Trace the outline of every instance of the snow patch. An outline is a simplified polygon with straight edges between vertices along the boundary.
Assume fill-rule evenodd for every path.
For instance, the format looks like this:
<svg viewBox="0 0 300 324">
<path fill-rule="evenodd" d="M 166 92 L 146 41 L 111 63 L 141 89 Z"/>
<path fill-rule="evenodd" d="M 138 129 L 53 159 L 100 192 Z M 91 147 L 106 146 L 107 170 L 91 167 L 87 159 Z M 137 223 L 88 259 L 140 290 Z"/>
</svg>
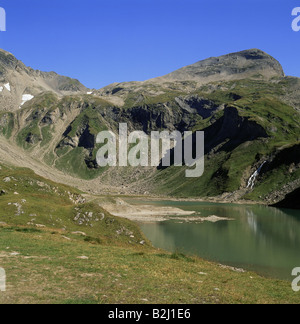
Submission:
<svg viewBox="0 0 300 324">
<path fill-rule="evenodd" d="M 2 92 L 4 88 L 1 86 L 0 88 L 0 92 Z"/>
<path fill-rule="evenodd" d="M 87 92 L 88 95 L 90 95 L 94 92 Z"/>
<path fill-rule="evenodd" d="M 3 86 L 9 91 L 11 91 L 11 88 L 9 83 L 7 83 Z"/>
<path fill-rule="evenodd" d="M 32 100 L 32 99 L 35 97 L 29 94 L 24 94 L 22 97 L 22 101 L 20 107 L 22 106 L 28 101 Z"/>
</svg>

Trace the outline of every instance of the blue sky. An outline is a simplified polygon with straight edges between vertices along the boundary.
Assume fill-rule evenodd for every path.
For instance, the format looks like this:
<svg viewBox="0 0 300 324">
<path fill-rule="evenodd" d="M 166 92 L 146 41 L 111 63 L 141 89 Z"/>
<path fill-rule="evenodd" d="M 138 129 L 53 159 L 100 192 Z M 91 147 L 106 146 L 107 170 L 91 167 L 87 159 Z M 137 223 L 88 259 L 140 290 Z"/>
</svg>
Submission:
<svg viewBox="0 0 300 324">
<path fill-rule="evenodd" d="M 291 25 L 293 18 L 291 14 L 293 7 L 300 7 L 300 0 L 161 0 L 41 0 L 0 0 L 0 6 L 6 10 L 7 18 L 7 32 L 0 32 L 0 47 L 11 52 L 26 64 L 36 69 L 52 71 L 79 79 L 85 85 L 92 88 L 99 88 L 111 83 L 136 80 L 140 81 L 165 74 L 182 67 L 206 58 L 251 48 L 259 48 L 267 52 L 280 61 L 287 75 L 300 76 L 300 33 L 292 32 Z"/>
</svg>

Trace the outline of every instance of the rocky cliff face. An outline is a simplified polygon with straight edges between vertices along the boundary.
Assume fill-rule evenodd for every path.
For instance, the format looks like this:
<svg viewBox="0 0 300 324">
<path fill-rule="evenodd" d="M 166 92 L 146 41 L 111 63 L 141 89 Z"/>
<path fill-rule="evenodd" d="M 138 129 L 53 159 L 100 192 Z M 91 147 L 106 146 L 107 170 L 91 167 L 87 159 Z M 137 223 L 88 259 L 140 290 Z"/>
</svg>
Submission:
<svg viewBox="0 0 300 324">
<path fill-rule="evenodd" d="M 287 194 L 283 200 L 273 205 L 275 207 L 281 208 L 296 209 L 300 209 L 300 203 L 299 199 L 300 193 L 300 188 L 297 188 L 297 189 Z"/>
<path fill-rule="evenodd" d="M 253 141 L 259 138 L 267 138 L 268 135 L 265 129 L 260 125 L 254 121 L 249 120 L 249 118 L 245 118 L 239 115 L 239 113 L 237 109 L 233 107 L 226 107 L 225 111 L 223 116 L 210 126 L 204 130 L 206 136 L 206 140 L 205 147 L 206 153 L 223 151 L 230 152 L 235 149 L 243 143 Z"/>
</svg>

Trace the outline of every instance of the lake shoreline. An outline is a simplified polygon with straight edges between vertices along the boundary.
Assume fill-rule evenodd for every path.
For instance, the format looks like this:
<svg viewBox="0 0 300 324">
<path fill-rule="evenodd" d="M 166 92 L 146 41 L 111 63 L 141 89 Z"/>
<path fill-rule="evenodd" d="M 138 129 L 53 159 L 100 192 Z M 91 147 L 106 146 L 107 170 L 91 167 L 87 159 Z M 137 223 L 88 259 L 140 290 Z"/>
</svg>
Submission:
<svg viewBox="0 0 300 324">
<path fill-rule="evenodd" d="M 162 222 L 166 221 L 171 220 L 182 222 L 192 222 L 199 223 L 208 222 L 215 223 L 221 221 L 232 221 L 235 219 L 213 215 L 209 215 L 206 217 L 201 216 L 201 213 L 194 211 L 187 211 L 180 208 L 174 207 L 157 206 L 145 204 L 138 205 L 134 204 L 131 204 L 120 198 L 116 198 L 114 201 L 101 203 L 101 207 L 107 211 L 114 216 L 128 219 L 132 221 L 145 223 Z"/>
<path fill-rule="evenodd" d="M 164 200 L 128 199 L 129 203 L 139 206 L 152 203 L 156 206 L 170 206 L 196 212 L 196 217 L 191 216 L 170 218 L 168 222 L 160 223 L 142 222 L 140 225 L 143 232 L 155 247 L 172 252 L 178 250 L 189 255 L 196 255 L 201 258 L 215 262 L 243 268 L 271 278 L 284 279 L 288 278 L 298 259 L 298 250 L 295 248 L 300 227 L 297 211 L 283 210 L 261 205 L 221 204 L 217 203 L 188 201 Z M 211 224 L 214 219 L 213 215 L 217 215 L 215 224 Z"/>
</svg>

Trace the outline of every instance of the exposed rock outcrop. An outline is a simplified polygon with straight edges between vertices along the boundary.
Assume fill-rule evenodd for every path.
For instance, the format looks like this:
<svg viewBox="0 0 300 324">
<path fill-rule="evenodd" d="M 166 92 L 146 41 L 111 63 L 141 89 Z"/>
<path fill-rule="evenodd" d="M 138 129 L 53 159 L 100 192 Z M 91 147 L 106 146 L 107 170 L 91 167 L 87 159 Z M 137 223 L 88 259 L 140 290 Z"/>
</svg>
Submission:
<svg viewBox="0 0 300 324">
<path fill-rule="evenodd" d="M 281 208 L 294 209 L 300 209 L 300 188 L 297 188 L 292 192 L 286 195 L 286 197 L 281 201 L 276 204 L 273 205 L 273 207 Z"/>
</svg>

